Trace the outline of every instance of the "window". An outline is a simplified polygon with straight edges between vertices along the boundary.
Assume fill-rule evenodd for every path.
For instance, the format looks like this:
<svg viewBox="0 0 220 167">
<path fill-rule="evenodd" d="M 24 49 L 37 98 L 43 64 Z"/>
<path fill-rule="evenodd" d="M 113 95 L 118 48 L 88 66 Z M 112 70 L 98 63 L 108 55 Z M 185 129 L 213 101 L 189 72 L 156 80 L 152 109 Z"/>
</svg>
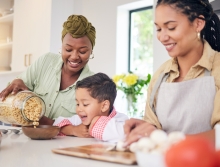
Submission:
<svg viewBox="0 0 220 167">
<path fill-rule="evenodd" d="M 131 10 L 129 13 L 129 48 L 128 69 L 130 72 L 134 72 L 140 74 L 146 75 L 148 73 L 152 74 L 153 72 L 153 26 L 154 28 L 153 19 L 153 9 L 151 5 L 150 7 L 140 8 L 141 9 Z"/>
</svg>

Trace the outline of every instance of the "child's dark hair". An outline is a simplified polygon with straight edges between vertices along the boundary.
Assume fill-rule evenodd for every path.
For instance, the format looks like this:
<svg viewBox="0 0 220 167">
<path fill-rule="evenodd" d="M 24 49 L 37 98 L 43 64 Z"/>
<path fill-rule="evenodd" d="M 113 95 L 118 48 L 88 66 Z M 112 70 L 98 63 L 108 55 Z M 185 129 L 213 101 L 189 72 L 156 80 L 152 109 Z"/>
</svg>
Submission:
<svg viewBox="0 0 220 167">
<path fill-rule="evenodd" d="M 117 93 L 116 86 L 112 79 L 109 78 L 106 74 L 102 73 L 98 73 L 91 76 L 87 77 L 76 83 L 76 87 L 75 89 L 81 88 L 85 88 L 89 91 L 91 96 L 101 102 L 105 100 L 109 100 L 110 104 L 110 109 L 112 109 L 114 101 L 116 97 Z"/>
<path fill-rule="evenodd" d="M 202 19 L 206 21 L 206 24 L 204 28 L 201 32 L 201 38 L 204 38 L 210 45 L 213 49 L 220 52 L 220 21 L 218 17 L 213 11 L 213 9 L 211 5 L 208 0 L 158 0 L 157 2 L 157 6 L 162 5 L 160 4 L 169 5 L 176 8 L 188 17 L 189 21 L 192 22 L 197 18 L 198 18 Z M 201 15 L 205 16 L 203 17 L 205 18 L 198 17 Z"/>
</svg>

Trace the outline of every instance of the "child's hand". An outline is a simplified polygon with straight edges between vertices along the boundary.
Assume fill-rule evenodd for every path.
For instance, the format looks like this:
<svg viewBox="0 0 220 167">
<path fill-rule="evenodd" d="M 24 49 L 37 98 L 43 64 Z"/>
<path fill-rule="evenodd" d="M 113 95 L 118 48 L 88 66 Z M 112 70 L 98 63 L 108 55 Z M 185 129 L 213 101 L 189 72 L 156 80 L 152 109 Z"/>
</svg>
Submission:
<svg viewBox="0 0 220 167">
<path fill-rule="evenodd" d="M 101 116 L 97 116 L 95 117 L 94 117 L 89 126 L 89 133 L 91 133 L 91 131 L 94 125 L 100 117 Z"/>
<path fill-rule="evenodd" d="M 85 124 L 81 124 L 77 126 L 70 125 L 63 127 L 62 126 L 61 132 L 66 135 L 68 135 L 80 137 L 85 138 L 91 138 L 93 137 L 89 135 L 89 131 L 88 126 L 84 125 Z"/>
<path fill-rule="evenodd" d="M 80 137 L 88 138 L 92 138 L 92 136 L 90 136 L 89 131 L 89 127 L 87 125 L 81 124 L 77 126 L 75 126 L 75 128 L 74 132 L 75 136 Z"/>
</svg>

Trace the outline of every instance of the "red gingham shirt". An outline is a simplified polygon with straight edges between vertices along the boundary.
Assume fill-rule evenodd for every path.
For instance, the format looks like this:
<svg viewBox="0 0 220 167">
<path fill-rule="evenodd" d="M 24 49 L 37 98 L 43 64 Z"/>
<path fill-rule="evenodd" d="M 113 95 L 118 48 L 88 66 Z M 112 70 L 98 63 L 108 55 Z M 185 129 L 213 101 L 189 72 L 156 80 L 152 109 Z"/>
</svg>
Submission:
<svg viewBox="0 0 220 167">
<path fill-rule="evenodd" d="M 110 119 L 114 117 L 116 114 L 115 108 L 113 108 L 113 109 L 109 116 L 105 117 L 107 116 L 100 116 L 100 117 L 93 126 L 91 132 L 91 134 L 90 135 L 97 139 L 102 140 L 102 138 L 105 127 Z"/>
</svg>

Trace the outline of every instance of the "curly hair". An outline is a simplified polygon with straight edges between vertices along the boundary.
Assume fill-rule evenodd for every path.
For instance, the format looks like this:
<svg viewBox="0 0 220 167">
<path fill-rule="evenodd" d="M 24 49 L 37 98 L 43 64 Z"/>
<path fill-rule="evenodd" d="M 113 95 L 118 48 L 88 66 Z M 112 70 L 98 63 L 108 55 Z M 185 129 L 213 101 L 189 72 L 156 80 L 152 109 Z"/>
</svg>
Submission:
<svg viewBox="0 0 220 167">
<path fill-rule="evenodd" d="M 157 2 L 157 6 L 162 5 L 169 5 L 172 7 L 173 7 L 181 12 L 187 16 L 190 22 L 192 22 L 197 18 L 205 20 L 206 22 L 204 29 L 201 32 L 201 38 L 205 39 L 215 51 L 219 51 L 220 53 L 220 21 L 218 17 L 213 11 L 213 9 L 211 5 L 208 0 L 158 0 Z M 202 16 L 203 14 L 204 18 L 200 17 L 201 14 Z"/>
</svg>

